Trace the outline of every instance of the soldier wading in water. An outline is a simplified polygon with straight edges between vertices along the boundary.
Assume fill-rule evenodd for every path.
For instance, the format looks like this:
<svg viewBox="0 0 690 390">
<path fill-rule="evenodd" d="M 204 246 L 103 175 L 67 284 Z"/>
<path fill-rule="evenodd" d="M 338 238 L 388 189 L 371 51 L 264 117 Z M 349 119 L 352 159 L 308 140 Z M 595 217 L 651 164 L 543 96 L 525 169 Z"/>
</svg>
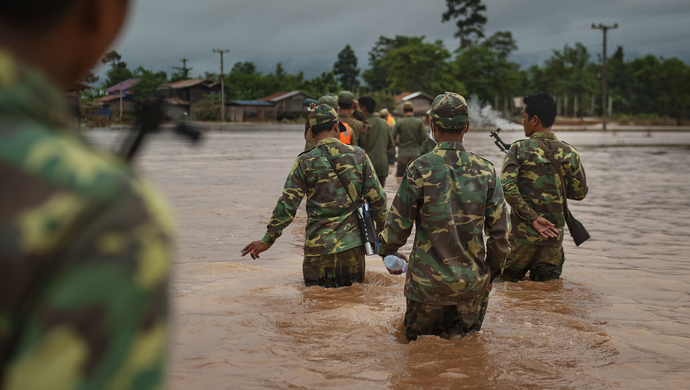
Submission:
<svg viewBox="0 0 690 390">
<path fill-rule="evenodd" d="M 458 94 L 447 92 L 436 97 L 428 113 L 434 137 L 438 143 L 433 150 L 409 163 L 387 218 L 385 229 L 380 235 L 379 255 L 383 256 L 395 254 L 406 242 L 415 224 L 416 230 L 414 245 L 410 254 L 405 289 L 407 307 L 404 319 L 406 338 L 411 341 L 422 335 L 437 335 L 443 337 L 480 330 L 487 307 L 493 279 L 502 273 L 508 251 L 509 223 L 507 210 L 500 181 L 491 163 L 466 151 L 462 144 L 463 138 L 469 128 L 468 109 L 465 99 Z M 489 238 L 484 248 L 483 230 Z"/>
<path fill-rule="evenodd" d="M 385 193 L 378 180 L 374 169 L 366 154 L 361 148 L 343 144 L 337 139 L 342 125 L 334 108 L 324 104 L 315 108 L 310 115 L 310 131 L 316 142 L 316 147 L 299 155 L 285 183 L 282 195 L 275 208 L 262 240 L 252 242 L 242 250 L 242 256 L 249 254 L 255 259 L 264 251 L 270 248 L 294 218 L 302 199 L 307 196 L 306 210 L 307 214 L 306 239 L 304 250 L 303 272 L 305 284 L 309 286 L 337 287 L 348 286 L 355 282 L 363 283 L 365 272 L 365 253 L 352 199 L 363 197 L 368 201 L 378 231 L 382 230 L 387 214 Z M 349 196 L 328 160 L 326 153 L 330 156 L 347 188 Z"/>
</svg>

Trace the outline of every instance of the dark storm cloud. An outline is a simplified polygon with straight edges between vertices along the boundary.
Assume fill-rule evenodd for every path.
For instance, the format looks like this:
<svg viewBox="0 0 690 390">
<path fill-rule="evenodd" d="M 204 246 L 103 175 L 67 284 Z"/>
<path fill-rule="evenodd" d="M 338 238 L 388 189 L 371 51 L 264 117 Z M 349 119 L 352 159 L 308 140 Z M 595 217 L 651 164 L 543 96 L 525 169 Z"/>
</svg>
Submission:
<svg viewBox="0 0 690 390">
<path fill-rule="evenodd" d="M 226 58 L 226 72 L 237 61 L 254 61 L 261 72 L 272 72 L 279 61 L 287 71 L 293 73 L 303 70 L 309 78 L 331 69 L 339 51 L 347 44 L 351 45 L 358 56 L 360 69 L 368 68 L 368 53 L 380 35 L 391 37 L 396 35 L 425 36 L 431 41 L 441 38 L 451 52 L 457 48 L 458 42 L 453 36 L 455 29 L 454 23 L 441 23 L 441 15 L 445 9 L 445 1 L 393 0 L 388 1 L 366 0 L 332 1 L 304 0 L 195 0 L 134 0 L 129 25 L 116 47 L 132 69 L 140 65 L 150 69 L 170 71 L 183 58 L 188 58 L 194 75 L 219 71 L 219 55 L 211 53 L 213 48 L 231 49 Z M 609 56 L 619 44 L 624 47 L 627 56 L 642 56 L 649 53 L 667 57 L 678 57 L 690 64 L 690 3 L 686 0 L 659 0 L 654 2 L 635 0 L 590 0 L 568 1 L 540 0 L 485 0 L 487 7 L 487 36 L 498 30 L 512 31 L 520 47 L 512 59 L 524 66 L 541 63 L 551 55 L 552 49 L 560 49 L 566 44 L 584 43 L 594 57 L 601 52 L 602 36 L 600 30 L 591 30 L 591 23 L 619 24 L 619 29 L 609 32 Z"/>
</svg>

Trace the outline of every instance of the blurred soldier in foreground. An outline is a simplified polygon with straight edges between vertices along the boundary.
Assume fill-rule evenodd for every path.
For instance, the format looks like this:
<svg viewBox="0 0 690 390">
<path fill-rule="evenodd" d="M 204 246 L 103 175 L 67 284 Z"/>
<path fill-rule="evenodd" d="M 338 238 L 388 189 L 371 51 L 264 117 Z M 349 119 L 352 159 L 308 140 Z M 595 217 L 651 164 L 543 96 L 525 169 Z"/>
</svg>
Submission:
<svg viewBox="0 0 690 390">
<path fill-rule="evenodd" d="M 69 88 L 94 66 L 120 30 L 128 8 L 127 0 L 18 0 L 0 2 L 0 368 L 0 388 L 5 389 L 162 389 L 167 336 L 167 284 L 170 261 L 170 236 L 172 224 L 167 207 L 146 182 L 138 178 L 124 161 L 92 150 L 72 128 L 72 119 L 60 91 Z"/>
<path fill-rule="evenodd" d="M 565 176 L 565 185 L 568 199 L 583 200 L 588 190 L 586 183 L 585 173 L 576 149 L 564 142 L 559 141 L 551 131 L 556 115 L 556 102 L 547 92 L 524 97 L 523 120 L 524 134 L 531 138 L 515 142 L 510 148 L 504 161 L 501 179 L 507 202 L 511 205 L 511 220 L 512 224 L 511 239 L 512 251 L 508 258 L 506 270 L 498 281 L 521 281 L 529 270 L 530 281 L 545 281 L 560 278 L 564 259 L 562 243 L 564 232 L 565 220 L 559 175 L 542 147 L 540 141 L 550 151 L 561 166 Z"/>
<path fill-rule="evenodd" d="M 338 95 L 337 106 L 332 106 L 337 109 L 338 116 L 341 122 L 348 125 L 352 131 L 351 140 L 351 145 L 357 146 L 360 135 L 369 133 L 371 129 L 368 119 L 360 109 L 359 103 L 355 98 L 353 93 L 349 91 L 341 91 Z"/>
<path fill-rule="evenodd" d="M 355 206 L 350 199 L 365 198 L 370 204 L 377 231 L 382 229 L 387 214 L 385 193 L 378 181 L 373 167 L 364 151 L 358 147 L 342 144 L 338 139 L 342 125 L 334 108 L 327 105 L 320 105 L 313 110 L 314 116 L 310 120 L 310 131 L 317 143 L 317 147 L 299 155 L 285 183 L 283 193 L 275 208 L 262 240 L 252 242 L 242 250 L 242 256 L 249 254 L 255 259 L 264 251 L 271 247 L 293 220 L 303 198 L 307 197 L 306 209 L 307 213 L 306 238 L 304 249 L 303 274 L 306 286 L 341 287 L 363 282 L 365 273 L 365 253 L 355 211 Z M 337 168 L 340 176 L 348 187 L 347 192 L 327 158 L 327 152 Z"/>
<path fill-rule="evenodd" d="M 311 111 L 305 123 L 305 138 L 306 142 L 304 152 L 308 151 L 315 147 L 316 143 L 309 131 L 310 127 L 310 119 L 313 119 L 315 114 L 313 110 L 316 106 L 310 106 Z M 337 111 L 338 107 L 337 98 L 333 95 L 323 95 L 319 100 L 319 105 L 326 104 L 336 109 Z"/>
<path fill-rule="evenodd" d="M 388 162 L 387 151 L 392 143 L 390 129 L 386 121 L 374 115 L 376 104 L 375 100 L 369 96 L 364 96 L 359 98 L 359 105 L 366 116 L 372 129 L 369 133 L 361 135 L 359 141 L 359 146 L 365 150 L 371 161 L 376 171 L 376 174 L 382 186 L 384 186 L 388 172 Z"/>
<path fill-rule="evenodd" d="M 403 104 L 403 117 L 396 122 L 392 135 L 393 142 L 398 145 L 397 174 L 395 175 L 399 178 L 403 177 L 408 163 L 420 155 L 420 149 L 424 143 L 428 139 L 428 135 L 424 128 L 424 124 L 422 120 L 414 117 L 414 107 L 412 103 L 408 101 Z"/>
<path fill-rule="evenodd" d="M 405 289 L 407 308 L 404 318 L 406 338 L 411 341 L 422 335 L 436 335 L 444 337 L 454 334 L 463 334 L 480 329 L 486 312 L 493 279 L 502 273 L 508 251 L 509 220 L 500 181 L 491 163 L 466 151 L 461 143 L 470 126 L 465 98 L 455 93 L 447 92 L 436 97 L 428 113 L 433 134 L 438 143 L 434 150 L 409 163 L 393 203 L 380 239 L 379 255 L 384 256 L 394 254 L 406 241 L 416 224 L 416 234 L 413 248 L 410 254 Z M 483 230 L 488 237 L 486 250 L 484 246 Z"/>
</svg>

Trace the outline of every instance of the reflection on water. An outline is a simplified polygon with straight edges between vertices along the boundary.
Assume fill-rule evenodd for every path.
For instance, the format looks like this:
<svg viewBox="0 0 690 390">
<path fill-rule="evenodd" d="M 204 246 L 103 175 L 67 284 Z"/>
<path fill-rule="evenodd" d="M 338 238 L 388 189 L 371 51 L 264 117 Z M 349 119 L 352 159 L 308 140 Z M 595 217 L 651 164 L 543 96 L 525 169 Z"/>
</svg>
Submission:
<svg viewBox="0 0 690 390">
<path fill-rule="evenodd" d="M 273 248 L 254 261 L 239 257 L 239 250 L 249 241 L 261 237 L 294 158 L 303 149 L 302 135 L 298 132 L 210 133 L 202 148 L 191 149 L 166 134 L 156 136 L 140 156 L 138 164 L 173 204 L 179 225 L 178 254 L 172 286 L 173 310 L 169 389 L 391 388 L 396 389 L 441 388 L 495 389 L 541 388 L 687 388 L 690 362 L 689 252 L 688 233 L 690 226 L 690 133 L 630 133 L 564 132 L 557 135 L 580 150 L 591 190 L 585 202 L 572 202 L 573 213 L 586 225 L 593 238 L 578 249 L 568 240 L 563 280 L 543 283 L 524 282 L 497 286 L 492 293 L 483 332 L 450 341 L 427 336 L 407 345 L 402 334 L 403 277 L 387 275 L 378 257 L 368 257 L 366 283 L 339 289 L 302 286 L 301 259 L 305 219 L 303 210 Z M 465 147 L 501 166 L 502 157 L 486 132 L 469 132 Z M 99 130 L 92 135 L 98 145 L 108 148 L 115 143 L 115 133 Z M 390 178 L 385 188 L 391 199 L 398 185 Z M 521 138 L 521 132 L 505 132 L 506 142 Z M 411 239 L 402 251 L 411 249 Z"/>
</svg>

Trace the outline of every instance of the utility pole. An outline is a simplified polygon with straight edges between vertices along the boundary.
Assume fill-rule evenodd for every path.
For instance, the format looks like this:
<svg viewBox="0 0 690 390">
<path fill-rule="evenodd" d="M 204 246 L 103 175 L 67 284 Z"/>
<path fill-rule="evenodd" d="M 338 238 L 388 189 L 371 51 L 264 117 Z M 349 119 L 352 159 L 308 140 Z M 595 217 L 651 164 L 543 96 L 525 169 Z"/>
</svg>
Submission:
<svg viewBox="0 0 690 390">
<path fill-rule="evenodd" d="M 188 79 L 188 73 L 186 65 L 186 62 L 190 60 L 185 58 L 184 58 L 179 62 L 183 62 L 183 66 L 182 70 L 184 73 L 185 80 L 187 77 Z"/>
<path fill-rule="evenodd" d="M 213 49 L 213 53 L 220 53 L 221 67 L 221 72 L 220 76 L 221 80 L 221 118 L 222 122 L 225 122 L 225 102 L 224 79 L 224 75 L 223 56 L 225 53 L 229 53 L 230 50 Z"/>
<path fill-rule="evenodd" d="M 603 34 L 603 58 L 602 81 L 602 119 L 603 131 L 606 131 L 607 113 L 607 109 L 606 105 L 607 101 L 607 70 L 606 66 L 607 62 L 607 31 L 610 29 L 617 29 L 618 27 L 617 22 L 612 26 L 606 26 L 600 23 L 598 26 L 593 23 L 592 25 L 592 29 L 598 29 L 602 30 Z"/>
</svg>

